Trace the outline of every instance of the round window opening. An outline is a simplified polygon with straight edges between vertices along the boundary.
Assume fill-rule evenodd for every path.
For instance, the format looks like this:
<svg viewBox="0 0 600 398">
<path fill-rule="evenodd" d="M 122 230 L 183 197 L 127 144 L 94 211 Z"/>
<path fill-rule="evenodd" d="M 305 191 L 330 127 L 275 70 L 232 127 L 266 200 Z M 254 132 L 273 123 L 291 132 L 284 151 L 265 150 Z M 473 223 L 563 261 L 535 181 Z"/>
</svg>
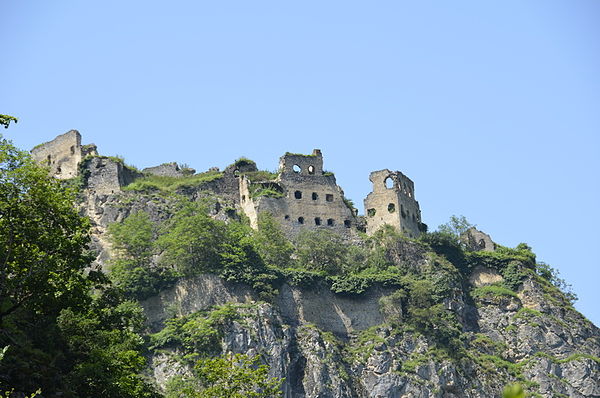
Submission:
<svg viewBox="0 0 600 398">
<path fill-rule="evenodd" d="M 391 177 L 387 177 L 384 182 L 386 188 L 391 189 L 393 188 L 394 184 L 394 182 L 392 178 Z"/>
<path fill-rule="evenodd" d="M 295 173 L 300 173 L 301 171 L 301 169 L 299 165 L 295 164 L 292 168 Z"/>
</svg>

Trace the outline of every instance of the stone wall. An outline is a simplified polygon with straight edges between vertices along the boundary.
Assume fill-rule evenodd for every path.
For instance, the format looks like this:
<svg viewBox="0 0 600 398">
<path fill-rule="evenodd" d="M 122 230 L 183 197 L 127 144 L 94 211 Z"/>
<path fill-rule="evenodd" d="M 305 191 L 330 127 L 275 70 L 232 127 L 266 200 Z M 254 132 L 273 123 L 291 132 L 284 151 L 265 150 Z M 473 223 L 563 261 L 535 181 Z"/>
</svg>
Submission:
<svg viewBox="0 0 600 398">
<path fill-rule="evenodd" d="M 66 133 L 58 136 L 53 140 L 39 145 L 32 149 L 31 153 L 34 160 L 40 164 L 49 167 L 50 174 L 60 179 L 69 179 L 77 176 L 78 172 L 78 165 L 82 158 L 81 135 L 77 130 L 71 130 Z"/>
<path fill-rule="evenodd" d="M 461 235 L 461 239 L 467 246 L 470 250 L 475 251 L 486 251 L 490 252 L 495 251 L 496 246 L 489 235 L 483 232 L 478 230 L 474 227 L 472 227 Z"/>
<path fill-rule="evenodd" d="M 105 195 L 117 193 L 121 190 L 121 187 L 130 184 L 134 179 L 142 176 L 141 174 L 128 168 L 121 162 L 108 157 L 102 157 L 98 156 L 87 160 L 85 166 L 87 177 L 86 186 L 89 193 L 93 195 Z"/>
<path fill-rule="evenodd" d="M 373 185 L 373 190 L 364 201 L 367 224 L 367 233 L 372 234 L 386 224 L 396 227 L 399 231 L 408 236 L 413 238 L 419 236 L 421 223 L 421 215 L 419 205 L 414 196 L 414 183 L 407 177 L 399 171 L 393 172 L 387 169 L 372 172 L 369 178 Z"/>
<path fill-rule="evenodd" d="M 176 162 L 172 162 L 170 163 L 165 163 L 157 166 L 146 168 L 142 170 L 143 173 L 148 174 L 159 176 L 176 177 L 180 177 L 184 175 L 180 168 Z"/>
<path fill-rule="evenodd" d="M 294 236 L 304 229 L 327 229 L 343 234 L 350 234 L 356 228 L 356 216 L 344 201 L 344 194 L 342 190 L 337 184 L 333 174 L 323 172 L 323 159 L 320 150 L 316 149 L 312 155 L 303 155 L 286 153 L 280 160 L 279 176 L 275 181 L 267 183 L 278 187 L 284 196 L 279 198 L 263 196 L 252 199 L 249 187 L 250 180 L 243 178 L 240 187 L 240 205 L 248 217 L 255 228 L 258 212 L 270 212 L 280 224 L 285 233 L 289 236 Z"/>
</svg>

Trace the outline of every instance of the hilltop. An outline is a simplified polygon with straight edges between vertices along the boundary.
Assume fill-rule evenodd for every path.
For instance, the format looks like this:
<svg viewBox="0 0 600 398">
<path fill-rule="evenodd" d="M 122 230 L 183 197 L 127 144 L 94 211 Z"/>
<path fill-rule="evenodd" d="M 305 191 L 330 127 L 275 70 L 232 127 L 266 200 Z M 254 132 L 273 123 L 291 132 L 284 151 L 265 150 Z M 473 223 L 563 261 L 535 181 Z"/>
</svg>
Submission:
<svg viewBox="0 0 600 398">
<path fill-rule="evenodd" d="M 334 174 L 324 170 L 322 153 L 282 155 L 278 172 L 259 171 L 252 159 L 238 159 L 224 170 L 214 169 L 199 173 L 174 162 L 142 170 L 127 166 L 123 159 L 100 156 L 94 145 L 82 145 L 79 133 L 72 131 L 33 150 L 33 157 L 77 193 L 78 210 L 91 222 L 93 260 L 87 271 L 101 270 L 124 295 L 138 303 L 145 315 L 145 376 L 159 393 L 169 397 L 181 396 L 185 388 L 197 389 L 200 381 L 193 367 L 199 359 L 222 357 L 238 353 L 256 357 L 269 368 L 269 376 L 279 380 L 284 397 L 499 397 L 504 385 L 515 381 L 523 384 L 531 397 L 600 397 L 600 330 L 572 307 L 572 296 L 560 290 L 561 285 L 552 269 L 536 260 L 535 254 L 523 243 L 514 248 L 505 247 L 466 223 L 451 223 L 445 231 L 430 232 L 422 222 L 413 182 L 401 172 L 382 170 L 371 173 L 373 191 L 365 200 L 365 217 L 361 217 L 336 183 Z"/>
</svg>

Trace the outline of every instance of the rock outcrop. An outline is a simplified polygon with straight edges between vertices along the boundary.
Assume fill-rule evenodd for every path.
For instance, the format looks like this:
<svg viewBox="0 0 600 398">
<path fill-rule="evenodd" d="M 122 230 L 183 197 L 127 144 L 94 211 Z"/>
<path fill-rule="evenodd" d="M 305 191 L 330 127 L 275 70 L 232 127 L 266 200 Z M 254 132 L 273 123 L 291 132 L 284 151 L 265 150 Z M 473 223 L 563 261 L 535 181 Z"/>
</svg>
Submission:
<svg viewBox="0 0 600 398">
<path fill-rule="evenodd" d="M 472 251 L 460 271 L 424 243 L 402 238 L 387 247 L 386 259 L 407 274 L 427 275 L 427 281 L 440 288 L 434 323 L 425 316 L 416 322 L 401 280 L 393 283 L 374 282 L 359 293 L 337 292 L 328 278 L 302 283 L 292 280 L 282 280 L 274 294 L 267 302 L 251 286 L 226 280 L 214 274 L 204 274 L 182 279 L 141 302 L 147 316 L 149 332 L 159 332 L 170 317 L 205 316 L 226 306 L 230 315 L 219 320 L 216 350 L 222 353 L 242 353 L 259 356 L 270 367 L 270 376 L 282 378 L 283 397 L 496 397 L 506 383 L 518 381 L 535 397 L 600 397 L 600 330 L 572 308 L 563 294 L 518 259 L 501 264 L 513 273 L 494 267 L 496 243 L 479 231 L 471 231 L 465 245 Z M 91 219 L 93 235 L 92 249 L 97 252 L 96 265 L 108 271 L 112 254 L 107 232 L 109 224 L 122 221 L 135 212 L 144 211 L 153 222 L 162 223 L 172 217 L 177 207 L 177 197 L 203 202 L 211 217 L 228 222 L 240 218 L 242 198 L 238 195 L 240 166 L 233 165 L 215 178 L 198 179 L 192 184 L 177 186 L 172 195 L 150 190 L 127 191 L 121 188 L 142 176 L 115 159 L 93 156 L 77 167 L 82 180 L 81 211 Z M 190 363 L 181 359 L 187 354 L 182 346 L 176 344 L 151 352 L 149 372 L 161 390 L 173 376 L 191 374 Z M 177 179 L 180 172 L 174 163 L 146 171 L 159 176 Z M 410 211 L 411 230 L 416 237 L 421 222 L 419 209 L 416 204 Z M 81 151 L 79 135 L 71 132 L 66 152 Z M 343 202 L 340 190 L 337 204 L 346 219 L 355 220 L 355 216 Z M 408 207 L 399 202 L 393 210 L 402 214 Z M 408 184 L 406 193 L 412 200 L 414 187 Z M 502 283 L 512 283 L 513 290 L 500 287 Z M 248 172 L 256 171 L 255 165 L 247 163 Z M 318 191 L 309 186 L 304 195 Z M 450 318 L 456 323 L 438 323 Z M 74 166 L 69 163 L 69 178 Z"/>
</svg>

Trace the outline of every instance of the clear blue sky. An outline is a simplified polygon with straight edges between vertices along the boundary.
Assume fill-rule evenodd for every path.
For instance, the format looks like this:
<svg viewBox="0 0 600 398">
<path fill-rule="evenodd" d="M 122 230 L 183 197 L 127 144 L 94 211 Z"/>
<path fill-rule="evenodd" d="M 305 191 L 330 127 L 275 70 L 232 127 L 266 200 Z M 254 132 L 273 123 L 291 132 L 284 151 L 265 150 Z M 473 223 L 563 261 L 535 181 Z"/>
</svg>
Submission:
<svg viewBox="0 0 600 398">
<path fill-rule="evenodd" d="M 502 244 L 510 246 L 527 241 L 541 259 L 558 268 L 580 297 L 577 308 L 600 326 L 600 241 L 600 4 L 597 0 L 352 2 L 209 1 L 106 1 L 98 2 L 1 0 L 0 36 L 2 44 L 0 112 L 21 118 L 18 124 L 2 132 L 26 150 L 72 128 L 80 130 L 85 143 L 96 142 L 102 154 L 123 156 L 138 168 L 177 160 L 203 171 L 212 166 L 223 167 L 242 155 L 256 160 L 261 168 L 274 170 L 284 151 L 309 153 L 314 147 L 323 149 L 326 169 L 334 171 L 347 196 L 360 206 L 370 187 L 368 172 L 382 168 L 399 169 L 413 179 L 425 222 L 433 229 L 454 214 L 464 215 Z"/>
</svg>

